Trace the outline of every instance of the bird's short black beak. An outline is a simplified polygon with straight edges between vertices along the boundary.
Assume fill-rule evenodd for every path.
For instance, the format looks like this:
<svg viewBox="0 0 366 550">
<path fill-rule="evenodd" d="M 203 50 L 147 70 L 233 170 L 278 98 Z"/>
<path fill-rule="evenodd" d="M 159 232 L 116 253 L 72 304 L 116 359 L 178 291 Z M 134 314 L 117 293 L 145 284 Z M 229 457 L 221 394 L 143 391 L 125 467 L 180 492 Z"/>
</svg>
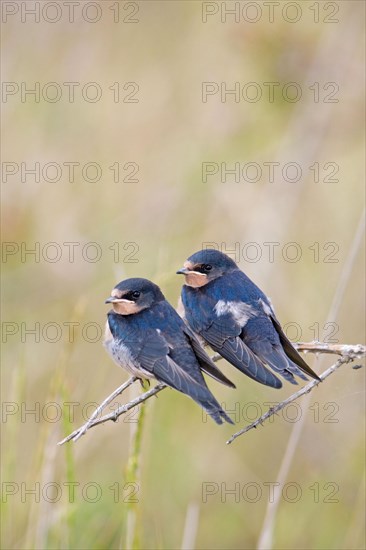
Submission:
<svg viewBox="0 0 366 550">
<path fill-rule="evenodd" d="M 109 298 L 105 300 L 105 304 L 107 304 L 112 303 L 117 301 L 117 299 L 115 297 L 111 296 Z"/>
<path fill-rule="evenodd" d="M 106 304 L 111 303 L 122 303 L 120 302 L 129 303 L 134 303 L 131 301 L 123 298 L 119 298 L 114 296 L 110 296 L 105 302 Z"/>
<path fill-rule="evenodd" d="M 185 274 L 189 273 L 189 269 L 188 269 L 184 267 L 182 268 L 175 273 L 177 274 L 181 274 L 185 275 Z"/>
</svg>

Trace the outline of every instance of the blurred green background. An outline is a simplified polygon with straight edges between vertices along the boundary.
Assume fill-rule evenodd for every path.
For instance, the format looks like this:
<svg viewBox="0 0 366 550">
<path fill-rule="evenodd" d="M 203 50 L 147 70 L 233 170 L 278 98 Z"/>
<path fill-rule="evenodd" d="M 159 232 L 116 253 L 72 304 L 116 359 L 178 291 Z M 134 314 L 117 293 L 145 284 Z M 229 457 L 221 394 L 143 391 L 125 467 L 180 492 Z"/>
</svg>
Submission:
<svg viewBox="0 0 366 550">
<path fill-rule="evenodd" d="M 317 338 L 349 344 L 364 342 L 364 259 L 357 238 L 364 209 L 364 2 L 279 2 L 271 23 L 269 7 L 263 2 L 102 2 L 79 2 L 72 23 L 67 2 L 3 2 L 3 187 L 3 294 L 2 447 L 3 511 L 2 548 L 125 548 L 131 545 L 145 549 L 364 548 L 364 372 L 345 365 L 311 394 L 309 410 L 303 400 L 273 421 L 225 446 L 234 428 L 214 425 L 191 400 L 169 389 L 148 401 L 137 476 L 131 482 L 131 467 L 126 470 L 137 414 L 94 429 L 78 442 L 59 447 L 55 444 L 84 421 L 84 415 L 128 377 L 104 352 L 101 335 L 107 309 L 103 302 L 114 285 L 124 277 L 141 276 L 153 279 L 176 306 L 182 280 L 174 274 L 188 256 L 209 241 L 227 251 L 236 247 L 238 264 L 271 297 L 290 338 L 307 342 Z M 232 414 L 238 429 L 269 408 L 264 403 L 282 400 L 294 390 L 286 383 L 280 392 L 258 385 L 221 360 L 220 366 L 237 385 L 236 392 L 209 381 L 215 395 Z M 286 487 L 274 509 L 271 487 L 278 480 L 280 468 Z M 321 372 L 333 359 L 307 356 L 310 364 Z M 221 162 L 229 169 L 240 162 L 240 180 L 221 171 Z M 297 163 L 303 173 L 297 182 L 294 177 L 287 163 Z M 217 92 L 202 98 L 203 85 L 209 81 Z M 220 90 L 232 90 L 238 82 L 242 95 L 220 95 Z M 25 171 L 33 167 L 39 162 L 40 180 Z M 66 163 L 78 162 L 71 182 Z M 22 6 L 40 10 L 39 17 L 26 14 Z M 74 82 L 74 102 L 69 99 L 67 82 Z M 203 178 L 204 163 L 218 172 Z M 271 182 L 267 164 L 278 163 Z M 268 95 L 268 82 L 275 83 L 273 101 Z M 23 92 L 39 85 L 39 97 Z M 94 91 L 102 91 L 99 101 L 91 101 Z M 268 243 L 278 243 L 271 258 Z M 119 179 L 110 167 L 119 163 Z M 135 386 L 125 399 L 142 391 Z M 357 257 L 348 257 L 353 245 Z M 68 334 L 73 321 L 74 338 Z"/>
</svg>

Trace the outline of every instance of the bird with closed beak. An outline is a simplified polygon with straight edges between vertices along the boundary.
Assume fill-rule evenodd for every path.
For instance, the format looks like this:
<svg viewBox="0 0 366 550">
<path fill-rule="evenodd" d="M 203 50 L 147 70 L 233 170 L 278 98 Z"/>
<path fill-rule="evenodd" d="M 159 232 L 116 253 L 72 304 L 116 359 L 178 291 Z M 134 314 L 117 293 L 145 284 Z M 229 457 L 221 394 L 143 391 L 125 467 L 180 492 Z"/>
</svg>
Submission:
<svg viewBox="0 0 366 550">
<path fill-rule="evenodd" d="M 185 276 L 181 297 L 184 308 L 184 316 L 189 327 L 213 349 L 234 366 L 249 377 L 262 384 L 279 389 L 283 384 L 276 374 L 281 376 L 292 384 L 297 384 L 295 375 L 307 381 L 305 373 L 315 379 L 319 380 L 318 376 L 306 363 L 287 338 L 276 316 L 270 300 L 238 267 L 230 257 L 219 251 L 210 249 L 194 252 L 177 273 Z"/>
<path fill-rule="evenodd" d="M 235 387 L 233 383 L 225 377 L 208 356 L 191 330 L 166 300 L 159 287 L 147 279 L 139 278 L 133 278 L 122 281 L 115 286 L 106 302 L 112 304 L 113 309 L 108 312 L 104 345 L 117 364 L 123 367 L 132 374 L 142 379 L 154 378 L 190 397 L 204 409 L 219 425 L 225 421 L 233 423 L 208 388 L 202 373 L 204 372 L 220 382 L 230 387 Z"/>
</svg>

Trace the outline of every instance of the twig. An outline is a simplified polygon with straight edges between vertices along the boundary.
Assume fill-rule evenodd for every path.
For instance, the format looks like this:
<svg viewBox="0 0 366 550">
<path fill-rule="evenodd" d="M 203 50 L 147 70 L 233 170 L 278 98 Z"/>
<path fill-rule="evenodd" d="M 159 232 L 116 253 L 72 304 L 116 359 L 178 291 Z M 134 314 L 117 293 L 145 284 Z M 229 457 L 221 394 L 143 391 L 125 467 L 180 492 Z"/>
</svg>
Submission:
<svg viewBox="0 0 366 550">
<path fill-rule="evenodd" d="M 111 401 L 121 394 L 131 385 L 137 380 L 137 377 L 133 376 L 128 381 L 123 384 L 118 388 L 100 404 L 83 427 L 79 431 L 77 435 L 73 439 L 75 441 L 81 437 L 89 428 L 93 423 L 95 419 Z"/>
<path fill-rule="evenodd" d="M 86 430 L 110 420 L 117 422 L 118 417 L 147 400 L 149 398 L 155 395 L 163 389 L 167 387 L 165 384 L 159 383 L 153 388 L 144 393 L 133 400 L 124 405 L 123 405 L 111 413 L 94 420 L 90 424 L 90 419 L 82 426 L 73 432 L 57 444 L 61 445 L 68 441 L 77 439 L 86 432 Z M 116 397 L 116 391 L 118 396 L 118 389 L 102 403 L 109 403 L 113 400 L 112 395 Z M 132 385 L 132 377 L 124 384 Z M 102 408 L 102 404 L 98 409 Z"/>
<path fill-rule="evenodd" d="M 115 422 L 119 417 L 137 406 L 167 387 L 164 383 L 159 383 L 151 389 L 126 404 L 121 406 L 113 412 L 98 418 L 97 417 L 113 399 L 119 395 L 132 384 L 139 379 L 136 377 L 132 377 L 118 388 L 102 402 L 85 424 L 73 432 L 57 444 L 61 445 L 71 440 L 77 441 L 88 429 L 111 420 Z M 320 375 L 321 381 L 326 378 L 341 366 L 341 364 L 350 362 L 357 358 L 363 358 L 366 354 L 366 346 L 358 345 L 336 345 L 317 342 L 310 343 L 299 343 L 293 345 L 300 351 L 305 352 L 338 354 L 342 356 L 337 363 Z M 229 444 L 240 435 L 261 424 L 271 416 L 299 397 L 309 392 L 321 382 L 314 380 L 284 401 L 272 408 L 250 425 L 241 430 L 233 435 L 227 442 Z M 211 358 L 215 361 L 222 359 L 221 355 L 215 355 Z"/>
<path fill-rule="evenodd" d="M 62 445 L 65 442 L 71 439 L 75 441 L 85 433 L 93 423 L 95 419 L 102 411 L 106 406 L 112 402 L 115 398 L 121 394 L 131 385 L 137 380 L 137 377 L 133 376 L 109 395 L 97 408 L 88 420 L 82 427 L 75 431 L 63 440 L 58 443 L 58 445 Z"/>
<path fill-rule="evenodd" d="M 299 352 L 322 353 L 331 354 L 335 354 L 343 356 L 353 355 L 355 359 L 356 357 L 361 358 L 366 355 L 366 346 L 360 345 L 361 344 L 353 345 L 349 345 L 331 344 L 316 341 L 309 343 L 291 343 Z M 222 355 L 216 354 L 212 357 L 212 361 L 216 362 L 223 358 L 220 356 Z"/>
<path fill-rule="evenodd" d="M 344 355 L 334 364 L 320 375 L 319 374 L 320 380 L 313 380 L 308 384 L 292 395 L 288 398 L 276 405 L 272 407 L 265 413 L 256 420 L 244 428 L 232 435 L 226 443 L 230 444 L 239 436 L 255 428 L 260 424 L 262 425 L 266 420 L 300 397 L 310 392 L 324 380 L 339 368 L 343 364 L 353 361 L 358 357 L 362 356 L 361 353 L 365 354 L 365 349 L 363 346 L 363 352 L 358 351 L 357 354 L 351 353 L 348 355 Z M 335 351 L 328 351 L 328 353 L 340 353 Z M 362 346 L 353 346 L 356 348 L 362 348 Z M 341 347 L 353 347 L 351 346 L 338 346 Z"/>
<path fill-rule="evenodd" d="M 301 352 L 324 353 L 333 354 L 337 354 L 343 356 L 352 356 L 361 358 L 366 355 L 366 346 L 360 345 L 347 345 L 329 344 L 315 341 L 311 343 L 301 343 L 293 344 L 296 349 Z"/>
</svg>

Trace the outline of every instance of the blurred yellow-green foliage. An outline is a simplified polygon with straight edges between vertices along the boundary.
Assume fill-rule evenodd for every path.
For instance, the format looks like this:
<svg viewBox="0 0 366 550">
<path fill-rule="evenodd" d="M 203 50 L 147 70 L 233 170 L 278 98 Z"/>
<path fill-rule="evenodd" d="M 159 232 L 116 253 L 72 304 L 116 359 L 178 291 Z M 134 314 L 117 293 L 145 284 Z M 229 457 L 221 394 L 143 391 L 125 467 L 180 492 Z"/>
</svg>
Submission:
<svg viewBox="0 0 366 550">
<path fill-rule="evenodd" d="M 78 2 L 72 23 L 67 2 L 2 2 L 3 164 L 3 199 L 2 234 L 4 243 L 2 311 L 3 316 L 2 548 L 124 548 L 133 532 L 135 548 L 249 549 L 258 546 L 272 492 L 293 430 L 298 430 L 300 416 L 304 421 L 283 479 L 287 485 L 275 511 L 273 539 L 268 548 L 364 549 L 364 371 L 344 366 L 312 393 L 309 411 L 304 402 L 228 446 L 224 445 L 234 428 L 213 425 L 189 399 L 168 389 L 147 403 L 137 486 L 127 486 L 126 470 L 136 415 L 94 429 L 76 443 L 57 448 L 56 443 L 83 422 L 83 416 L 128 377 L 103 351 L 99 329 L 105 324 L 105 299 L 116 282 L 128 276 L 145 276 L 160 284 L 169 301 L 176 306 L 182 280 L 174 274 L 188 256 L 209 241 L 230 250 L 239 242 L 241 268 L 270 295 L 291 339 L 332 338 L 341 343 L 361 343 L 364 339 L 364 264 L 360 246 L 353 262 L 349 257 L 364 209 L 364 33 L 364 3 L 359 1 L 278 3 L 272 23 L 266 3 L 177 1 Z M 210 387 L 241 427 L 294 390 L 287 384 L 278 392 L 250 381 L 223 361 L 219 364 L 237 386 L 235 392 L 209 380 Z M 238 181 L 220 171 L 221 163 L 246 169 Z M 322 370 L 333 360 L 307 357 L 311 365 Z M 233 89 L 239 82 L 241 97 L 220 95 L 220 89 Z M 287 163 L 298 163 L 303 174 L 297 182 L 294 177 Z M 88 163 L 97 163 L 102 174 L 93 183 L 95 169 L 81 170 Z M 201 99 L 205 82 L 218 92 Z M 203 178 L 204 162 L 218 173 Z M 40 177 L 24 172 L 39 163 Z M 69 162 L 76 162 L 74 179 L 68 176 Z M 23 10 L 40 9 L 39 21 Z M 297 243 L 298 261 L 289 261 L 296 250 L 287 243 Z M 269 82 L 275 83 L 273 101 L 268 97 Z M 89 101 L 97 89 L 103 94 L 97 102 Z M 270 182 L 269 164 L 279 163 Z M 23 92 L 39 86 L 39 97 Z M 120 165 L 119 182 L 110 166 Z M 70 81 L 74 83 L 74 101 L 69 100 Z M 237 15 L 225 15 L 224 10 L 234 6 Z M 277 243 L 272 259 L 267 243 Z M 263 176 L 254 181 L 258 165 Z M 300 91 L 298 101 L 288 100 Z M 76 333 L 70 339 L 71 321 Z"/>
</svg>

